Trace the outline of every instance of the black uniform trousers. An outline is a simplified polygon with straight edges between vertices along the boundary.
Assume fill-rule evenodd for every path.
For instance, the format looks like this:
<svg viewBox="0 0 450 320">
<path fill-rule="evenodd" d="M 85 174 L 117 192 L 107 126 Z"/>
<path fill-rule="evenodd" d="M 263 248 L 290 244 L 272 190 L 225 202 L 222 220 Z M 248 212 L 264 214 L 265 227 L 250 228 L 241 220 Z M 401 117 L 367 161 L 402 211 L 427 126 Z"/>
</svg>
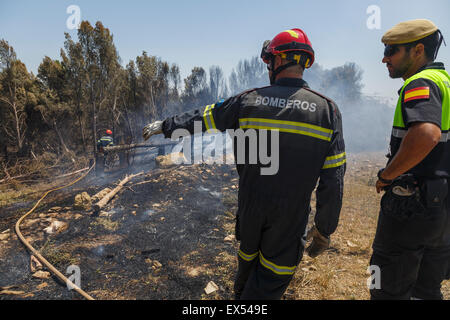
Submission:
<svg viewBox="0 0 450 320">
<path fill-rule="evenodd" d="M 450 277 L 450 198 L 448 196 L 441 208 L 427 209 L 425 214 L 413 216 L 406 220 L 399 220 L 392 216 L 384 214 L 381 208 L 376 233 L 373 245 L 373 254 L 370 261 L 371 266 L 378 266 L 380 270 L 380 287 L 371 289 L 370 293 L 373 300 L 408 299 L 412 297 L 422 299 L 442 299 L 441 288 L 441 282 Z"/>
<path fill-rule="evenodd" d="M 296 268 L 303 255 L 305 241 L 304 236 L 310 210 L 309 202 L 300 203 L 296 201 L 279 199 L 272 201 L 267 197 L 253 195 L 245 197 L 245 202 L 241 201 L 238 212 L 237 237 L 240 241 L 240 248 L 238 252 L 238 269 L 235 281 L 234 289 L 237 299 L 250 300 L 276 300 L 281 299 L 293 276 Z"/>
</svg>

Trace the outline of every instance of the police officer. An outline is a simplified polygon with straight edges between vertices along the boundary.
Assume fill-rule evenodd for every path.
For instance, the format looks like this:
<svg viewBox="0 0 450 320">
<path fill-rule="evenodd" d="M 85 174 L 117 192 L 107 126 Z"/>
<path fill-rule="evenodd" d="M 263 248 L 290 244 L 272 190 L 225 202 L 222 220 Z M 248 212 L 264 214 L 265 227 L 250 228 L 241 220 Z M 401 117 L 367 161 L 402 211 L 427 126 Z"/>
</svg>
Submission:
<svg viewBox="0 0 450 320">
<path fill-rule="evenodd" d="M 382 198 L 379 219 L 373 246 L 371 265 L 379 267 L 381 284 L 378 288 L 374 285 L 370 292 L 372 299 L 441 299 L 441 282 L 449 276 L 450 242 L 450 230 L 448 186 L 450 175 L 450 78 L 442 63 L 434 62 L 443 39 L 441 32 L 431 21 L 423 19 L 401 22 L 386 32 L 382 39 L 385 46 L 383 62 L 387 67 L 391 78 L 403 78 L 404 84 L 399 91 L 399 97 L 395 113 L 387 166 L 377 174 L 379 178 L 376 184 L 377 191 L 386 190 Z"/>
<path fill-rule="evenodd" d="M 259 159 L 255 165 L 248 161 L 250 141 L 246 142 L 246 163 L 239 163 L 235 139 L 235 159 L 240 180 L 239 185 L 236 236 L 240 243 L 238 254 L 238 269 L 234 287 L 236 299 L 280 299 L 285 291 L 303 254 L 305 243 L 304 237 L 310 211 L 310 198 L 318 180 L 315 225 L 307 234 L 312 241 L 307 251 L 313 258 L 328 248 L 331 234 L 336 230 L 341 209 L 346 158 L 340 112 L 335 103 L 326 97 L 311 90 L 302 78 L 304 69 L 308 68 L 314 63 L 314 52 L 307 36 L 301 29 L 292 29 L 281 32 L 271 41 L 265 41 L 261 56 L 268 68 L 271 86 L 248 90 L 226 100 L 195 111 L 151 123 L 144 128 L 143 133 L 145 140 L 154 134 L 163 133 L 167 139 L 175 129 L 182 128 L 193 134 L 194 121 L 201 121 L 202 130 L 215 129 L 222 131 L 229 129 L 253 130 L 257 131 L 257 147 L 264 131 L 273 138 L 278 132 L 278 145 L 270 153 L 279 153 L 279 168 L 275 174 L 262 174 L 263 163 Z"/>
</svg>

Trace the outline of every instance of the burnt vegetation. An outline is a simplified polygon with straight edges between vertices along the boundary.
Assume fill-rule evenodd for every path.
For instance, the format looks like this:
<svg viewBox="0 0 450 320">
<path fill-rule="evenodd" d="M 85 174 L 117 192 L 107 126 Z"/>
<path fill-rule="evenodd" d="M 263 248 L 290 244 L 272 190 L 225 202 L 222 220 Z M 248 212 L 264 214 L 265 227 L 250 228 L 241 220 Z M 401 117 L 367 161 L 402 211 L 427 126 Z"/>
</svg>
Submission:
<svg viewBox="0 0 450 320">
<path fill-rule="evenodd" d="M 46 190 L 66 184 L 74 178 L 63 174 L 86 167 L 95 154 L 96 141 L 108 127 L 113 131 L 116 144 L 142 143 L 141 128 L 149 122 L 208 104 L 250 88 L 268 85 L 266 66 L 257 57 L 241 60 L 227 78 L 220 66 L 194 67 L 186 79 L 181 79 L 179 66 L 145 52 L 127 63 L 121 61 L 111 32 L 99 21 L 94 26 L 86 21 L 81 23 L 76 40 L 66 33 L 59 60 L 44 57 L 35 75 L 27 69 L 6 39 L 0 39 L 0 270 L 9 270 L 0 276 L 0 299 L 80 299 L 57 281 L 32 278 L 29 268 L 31 258 L 13 232 L 14 223 Z M 123 171 L 109 173 L 106 177 L 91 175 L 74 186 L 51 194 L 21 226 L 25 236 L 52 263 L 64 272 L 70 264 L 80 265 L 83 272 L 83 288 L 98 299 L 232 299 L 233 283 L 237 264 L 236 251 L 239 245 L 234 236 L 235 214 L 237 203 L 238 176 L 234 166 L 195 164 L 163 170 L 148 170 L 120 193 L 98 216 L 74 208 L 74 197 L 84 191 L 93 195 L 120 178 Z M 381 152 L 364 155 L 356 151 L 377 151 L 386 149 L 393 111 L 385 103 L 362 93 L 362 69 L 352 62 L 332 69 L 325 69 L 316 63 L 304 75 L 311 88 L 336 100 L 343 116 L 344 132 L 349 157 L 344 200 L 340 224 L 327 253 L 314 260 L 304 256 L 283 299 L 367 299 L 367 268 L 377 219 L 379 196 L 374 195 L 374 176 L 385 160 Z M 68 223 L 68 228 L 61 233 L 50 235 L 44 231 L 55 219 Z M 211 280 L 218 285 L 217 291 L 206 295 L 204 288 Z M 449 285 L 447 281 L 443 287 L 444 296 L 449 297 Z"/>
<path fill-rule="evenodd" d="M 115 144 L 140 142 L 141 130 L 146 123 L 211 103 L 249 88 L 268 85 L 266 66 L 256 57 L 240 61 L 227 78 L 220 66 L 210 66 L 206 71 L 202 66 L 194 67 L 189 75 L 182 81 L 179 66 L 143 51 L 141 55 L 125 64 L 121 60 L 111 32 L 100 21 L 93 25 L 84 20 L 80 26 L 76 40 L 65 32 L 65 41 L 58 61 L 45 56 L 38 68 L 36 75 L 29 71 L 7 40 L 0 39 L 0 149 L 2 167 L 0 179 L 24 173 L 28 161 L 43 160 L 48 165 L 67 163 L 72 166 L 82 158 L 92 157 L 97 140 L 107 128 L 113 129 Z M 333 97 L 341 108 L 345 120 L 344 126 L 351 127 L 354 123 L 360 139 L 368 129 L 361 126 L 368 119 L 375 120 L 377 128 L 382 128 L 387 136 L 389 122 L 380 117 L 382 109 L 388 108 L 377 100 L 362 95 L 362 71 L 355 63 L 347 63 L 342 66 L 327 70 L 316 64 L 304 74 L 311 88 Z M 354 150 L 359 151 L 367 146 L 367 139 L 355 140 L 353 134 L 347 136 Z M 369 140 L 372 147 L 385 148 L 385 136 Z M 374 112 L 378 115 L 375 119 L 371 116 Z"/>
</svg>

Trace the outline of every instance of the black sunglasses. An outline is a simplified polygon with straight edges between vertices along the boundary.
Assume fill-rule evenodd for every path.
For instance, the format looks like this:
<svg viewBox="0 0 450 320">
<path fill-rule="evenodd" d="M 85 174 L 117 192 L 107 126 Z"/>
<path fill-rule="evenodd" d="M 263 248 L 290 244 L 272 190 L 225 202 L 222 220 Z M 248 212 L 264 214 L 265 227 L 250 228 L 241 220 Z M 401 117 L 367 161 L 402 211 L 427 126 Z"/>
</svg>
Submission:
<svg viewBox="0 0 450 320">
<path fill-rule="evenodd" d="M 390 57 L 397 53 L 399 49 L 399 46 L 397 45 L 387 45 L 385 46 L 384 55 L 386 57 Z"/>
</svg>

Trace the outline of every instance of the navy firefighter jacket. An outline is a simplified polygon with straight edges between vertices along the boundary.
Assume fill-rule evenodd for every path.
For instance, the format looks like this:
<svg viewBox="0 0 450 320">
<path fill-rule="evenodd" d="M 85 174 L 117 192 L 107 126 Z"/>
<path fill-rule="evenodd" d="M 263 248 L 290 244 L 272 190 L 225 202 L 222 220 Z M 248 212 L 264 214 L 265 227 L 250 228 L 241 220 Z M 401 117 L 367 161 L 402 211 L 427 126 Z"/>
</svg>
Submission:
<svg viewBox="0 0 450 320">
<path fill-rule="evenodd" d="M 307 217 L 310 212 L 310 202 L 312 193 L 316 187 L 316 211 L 315 222 L 318 229 L 324 235 L 331 235 L 336 229 L 342 204 L 343 182 L 346 166 L 346 158 L 341 116 L 338 106 L 330 99 L 310 89 L 304 79 L 284 78 L 276 80 L 275 85 L 249 90 L 221 102 L 165 119 L 163 123 L 163 132 L 166 138 L 171 137 L 172 132 L 177 129 L 187 129 L 190 133 L 194 133 L 195 122 L 201 123 L 202 131 L 212 130 L 227 131 L 233 139 L 235 161 L 240 179 L 239 184 L 239 211 L 251 201 L 252 210 L 264 210 L 266 202 L 274 203 L 300 217 Z M 269 164 L 264 154 L 270 155 L 271 160 L 277 158 Z"/>
</svg>

